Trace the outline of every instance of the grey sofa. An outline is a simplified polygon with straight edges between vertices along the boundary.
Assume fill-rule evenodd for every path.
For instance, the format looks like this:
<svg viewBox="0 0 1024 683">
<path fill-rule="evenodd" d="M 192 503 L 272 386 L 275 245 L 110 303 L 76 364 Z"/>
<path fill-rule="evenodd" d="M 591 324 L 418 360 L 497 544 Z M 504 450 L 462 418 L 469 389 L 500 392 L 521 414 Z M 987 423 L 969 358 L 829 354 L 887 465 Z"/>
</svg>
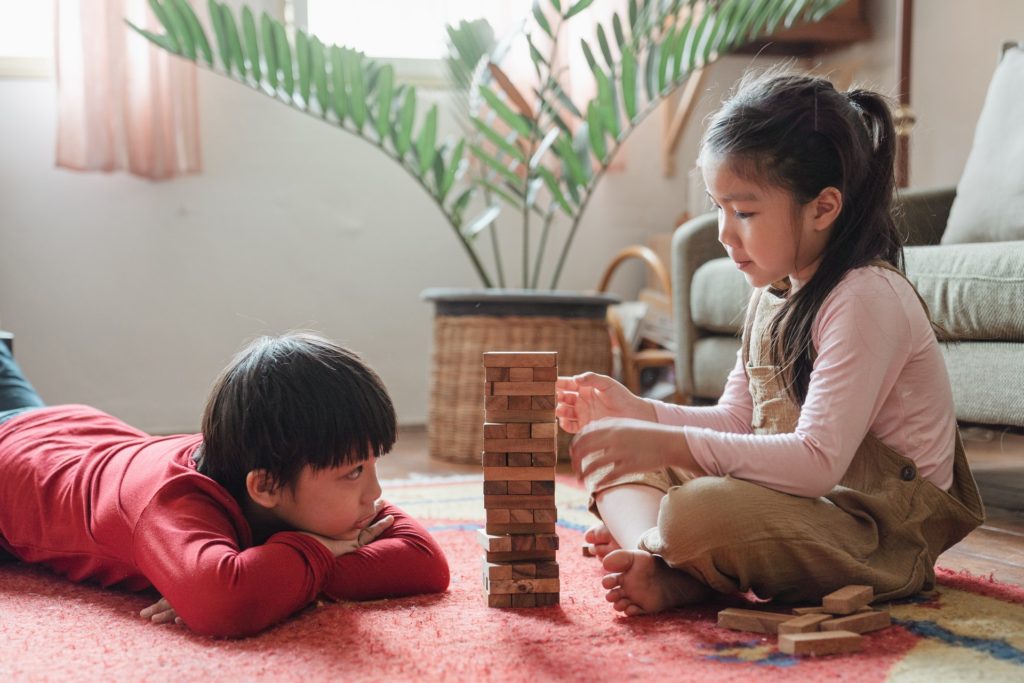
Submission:
<svg viewBox="0 0 1024 683">
<path fill-rule="evenodd" d="M 934 320 L 952 334 L 956 341 L 943 348 L 953 388 L 957 419 L 967 422 L 1024 427 L 1024 241 L 939 244 L 955 195 L 954 188 L 933 190 L 911 190 L 901 193 L 902 221 L 907 237 L 906 260 L 907 274 L 929 306 Z M 716 214 L 705 214 L 682 224 L 674 234 L 672 249 L 673 300 L 678 347 L 676 375 L 678 391 L 695 402 L 712 402 L 720 396 L 739 347 L 739 333 L 750 289 L 717 240 Z"/>
</svg>

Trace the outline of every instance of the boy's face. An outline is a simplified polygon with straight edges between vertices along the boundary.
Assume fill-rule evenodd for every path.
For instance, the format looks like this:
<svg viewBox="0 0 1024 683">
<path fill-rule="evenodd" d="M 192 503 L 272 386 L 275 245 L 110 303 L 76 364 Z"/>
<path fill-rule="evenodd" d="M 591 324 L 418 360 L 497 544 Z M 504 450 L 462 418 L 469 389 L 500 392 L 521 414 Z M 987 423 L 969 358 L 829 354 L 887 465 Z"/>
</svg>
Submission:
<svg viewBox="0 0 1024 683">
<path fill-rule="evenodd" d="M 285 486 L 280 489 L 280 496 L 274 510 L 277 517 L 289 527 L 336 539 L 354 539 L 365 526 L 372 522 L 377 513 L 375 504 L 382 492 L 376 475 L 376 459 L 372 457 L 358 463 L 315 471 L 308 465 L 301 471 L 294 488 Z"/>
</svg>

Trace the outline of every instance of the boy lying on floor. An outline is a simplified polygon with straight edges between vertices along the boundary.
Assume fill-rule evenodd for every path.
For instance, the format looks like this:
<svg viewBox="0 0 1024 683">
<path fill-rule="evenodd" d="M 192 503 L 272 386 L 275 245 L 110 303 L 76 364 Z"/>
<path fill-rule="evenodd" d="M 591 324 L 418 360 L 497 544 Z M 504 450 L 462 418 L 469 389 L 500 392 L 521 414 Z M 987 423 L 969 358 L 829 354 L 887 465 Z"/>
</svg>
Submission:
<svg viewBox="0 0 1024 683">
<path fill-rule="evenodd" d="M 70 579 L 135 590 L 154 588 L 164 597 L 141 613 L 156 622 L 177 621 L 200 633 L 215 636 L 245 636 L 261 631 L 305 607 L 321 594 L 335 599 L 358 600 L 445 591 L 450 571 L 441 549 L 422 526 L 395 507 L 381 501 L 374 459 L 390 451 L 396 436 L 394 407 L 378 375 L 353 353 L 313 334 L 257 339 L 235 357 L 216 382 L 203 415 L 202 434 L 152 437 L 96 409 L 79 405 L 46 407 L 22 374 L 6 346 L 0 342 L 0 550 L 26 562 L 42 564 Z"/>
</svg>

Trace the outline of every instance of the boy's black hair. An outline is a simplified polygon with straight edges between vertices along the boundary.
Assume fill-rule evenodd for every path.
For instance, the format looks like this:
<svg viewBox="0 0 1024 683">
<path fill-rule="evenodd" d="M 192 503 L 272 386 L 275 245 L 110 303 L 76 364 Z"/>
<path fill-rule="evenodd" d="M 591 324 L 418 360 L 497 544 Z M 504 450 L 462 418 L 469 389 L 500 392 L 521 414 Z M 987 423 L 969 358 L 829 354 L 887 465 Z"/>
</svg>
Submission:
<svg viewBox="0 0 1024 683">
<path fill-rule="evenodd" d="M 199 470 L 225 487 L 243 505 L 247 499 L 245 480 L 249 471 L 263 469 L 269 474 L 275 486 L 293 486 L 304 466 L 309 465 L 315 470 L 358 462 L 372 456 L 378 457 L 390 451 L 396 436 L 396 415 L 390 398 L 379 376 L 356 354 L 315 334 L 294 333 L 277 337 L 260 337 L 239 352 L 214 383 L 202 420 L 203 444 Z"/>
</svg>

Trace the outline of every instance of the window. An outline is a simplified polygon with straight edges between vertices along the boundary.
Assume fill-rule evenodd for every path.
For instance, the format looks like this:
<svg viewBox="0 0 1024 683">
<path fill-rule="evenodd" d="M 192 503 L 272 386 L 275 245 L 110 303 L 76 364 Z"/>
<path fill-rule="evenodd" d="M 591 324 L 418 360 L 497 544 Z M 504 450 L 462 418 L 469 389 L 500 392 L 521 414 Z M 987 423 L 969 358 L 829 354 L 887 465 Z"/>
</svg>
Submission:
<svg viewBox="0 0 1024 683">
<path fill-rule="evenodd" d="M 53 52 L 54 3 L 46 1 L 26 2 L 22 0 L 0 0 L 0 77 L 49 77 Z"/>
<path fill-rule="evenodd" d="M 517 27 L 522 20 L 530 15 L 532 0 L 375 0 L 371 2 L 351 0 L 291 0 L 294 22 L 327 43 L 334 43 L 363 51 L 368 57 L 394 64 L 404 79 L 440 83 L 443 79 L 440 61 L 447 53 L 446 24 L 456 24 L 459 20 L 488 19 L 498 38 Z"/>
</svg>

